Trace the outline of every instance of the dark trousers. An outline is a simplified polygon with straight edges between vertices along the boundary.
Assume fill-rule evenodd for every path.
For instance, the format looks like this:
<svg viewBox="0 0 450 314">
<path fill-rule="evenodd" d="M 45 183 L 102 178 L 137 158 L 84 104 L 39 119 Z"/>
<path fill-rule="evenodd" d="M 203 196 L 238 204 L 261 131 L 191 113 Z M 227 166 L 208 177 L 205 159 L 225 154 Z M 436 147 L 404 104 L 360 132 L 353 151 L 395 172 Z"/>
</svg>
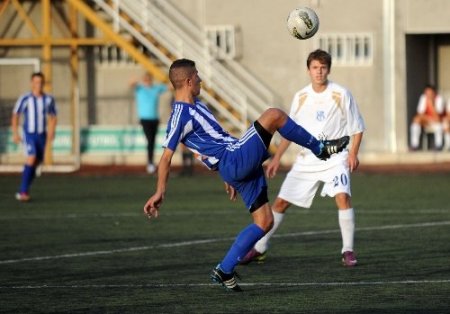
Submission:
<svg viewBox="0 0 450 314">
<path fill-rule="evenodd" d="M 156 135 L 158 130 L 159 120 L 149 120 L 141 119 L 140 122 L 143 128 L 144 133 L 147 140 L 147 146 L 148 162 L 149 164 L 153 164 L 153 160 L 155 141 Z"/>
</svg>

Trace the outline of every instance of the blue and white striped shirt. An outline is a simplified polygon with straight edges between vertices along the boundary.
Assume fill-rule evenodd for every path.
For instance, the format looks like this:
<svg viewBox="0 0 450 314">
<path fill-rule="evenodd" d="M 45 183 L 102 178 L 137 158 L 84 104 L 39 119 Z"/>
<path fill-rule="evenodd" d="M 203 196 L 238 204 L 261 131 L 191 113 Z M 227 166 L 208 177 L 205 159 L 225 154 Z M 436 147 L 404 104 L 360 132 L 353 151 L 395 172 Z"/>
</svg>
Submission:
<svg viewBox="0 0 450 314">
<path fill-rule="evenodd" d="M 44 94 L 40 97 L 36 97 L 31 92 L 21 96 L 18 100 L 13 110 L 14 114 L 24 114 L 23 129 L 25 133 L 32 134 L 41 134 L 46 132 L 47 115 L 52 115 L 56 116 L 57 112 L 55 102 L 53 96 Z"/>
<path fill-rule="evenodd" d="M 197 159 L 204 163 L 209 168 L 215 170 L 219 161 L 225 150 L 234 150 L 234 145 L 239 141 L 231 136 L 222 128 L 206 105 L 197 100 L 194 105 L 182 102 L 173 102 L 171 115 L 168 124 L 166 134 L 166 138 L 162 146 L 168 148 L 175 152 L 177 146 L 180 142 L 193 151 Z"/>
</svg>

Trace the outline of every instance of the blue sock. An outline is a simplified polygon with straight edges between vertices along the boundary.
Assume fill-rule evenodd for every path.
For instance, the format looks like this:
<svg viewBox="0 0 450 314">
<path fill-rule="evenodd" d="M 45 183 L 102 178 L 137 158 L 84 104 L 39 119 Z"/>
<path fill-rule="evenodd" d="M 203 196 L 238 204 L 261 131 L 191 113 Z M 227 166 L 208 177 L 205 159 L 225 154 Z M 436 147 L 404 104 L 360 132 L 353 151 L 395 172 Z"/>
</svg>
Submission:
<svg viewBox="0 0 450 314">
<path fill-rule="evenodd" d="M 301 126 L 295 123 L 292 119 L 288 117 L 287 121 L 278 131 L 284 138 L 297 144 L 305 147 L 309 149 L 316 155 L 320 154 L 324 145 L 320 142 L 312 135 Z"/>
<path fill-rule="evenodd" d="M 226 273 L 232 273 L 235 267 L 239 262 L 240 258 L 244 257 L 257 241 L 263 237 L 265 233 L 259 226 L 255 224 L 251 224 L 244 229 L 237 237 L 235 241 L 219 266 L 222 271 Z"/>
<path fill-rule="evenodd" d="M 25 165 L 24 168 L 22 176 L 22 180 L 19 192 L 22 193 L 28 193 L 29 191 L 30 186 L 35 176 L 35 171 L 36 167 L 27 165 Z"/>
</svg>

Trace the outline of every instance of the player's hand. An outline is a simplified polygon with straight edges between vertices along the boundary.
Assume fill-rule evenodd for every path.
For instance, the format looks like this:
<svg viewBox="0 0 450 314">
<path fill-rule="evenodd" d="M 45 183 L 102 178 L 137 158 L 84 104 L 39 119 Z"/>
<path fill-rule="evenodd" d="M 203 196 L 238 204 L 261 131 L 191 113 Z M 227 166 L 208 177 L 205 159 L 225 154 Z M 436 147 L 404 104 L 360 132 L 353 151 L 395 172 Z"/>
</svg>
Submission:
<svg viewBox="0 0 450 314">
<path fill-rule="evenodd" d="M 348 164 L 350 171 L 351 172 L 355 171 L 358 168 L 359 164 L 359 160 L 357 155 L 350 152 L 349 151 L 348 160 Z"/>
<path fill-rule="evenodd" d="M 158 218 L 159 214 L 159 208 L 162 204 L 164 198 L 162 194 L 157 192 L 151 197 L 149 199 L 144 206 L 144 213 L 149 219 L 154 218 Z"/>
<path fill-rule="evenodd" d="M 22 139 L 20 135 L 16 133 L 17 134 L 13 134 L 13 139 L 14 143 L 19 144 L 22 142 Z"/>
<path fill-rule="evenodd" d="M 237 193 L 234 187 L 225 182 L 225 190 L 226 192 L 229 196 L 231 201 L 236 201 L 237 197 Z"/>
<path fill-rule="evenodd" d="M 278 170 L 280 165 L 280 161 L 278 159 L 274 158 L 268 163 L 266 170 L 266 175 L 268 178 L 272 178 L 276 176 Z"/>
</svg>

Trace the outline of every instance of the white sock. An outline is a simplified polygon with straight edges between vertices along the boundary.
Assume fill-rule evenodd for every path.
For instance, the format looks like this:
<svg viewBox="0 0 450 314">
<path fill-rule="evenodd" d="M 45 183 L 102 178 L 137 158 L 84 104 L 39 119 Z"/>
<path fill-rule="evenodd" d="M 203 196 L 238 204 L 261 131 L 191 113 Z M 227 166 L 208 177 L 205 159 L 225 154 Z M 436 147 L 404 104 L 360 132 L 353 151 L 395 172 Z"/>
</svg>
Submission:
<svg viewBox="0 0 450 314">
<path fill-rule="evenodd" d="M 258 253 L 263 253 L 268 249 L 269 241 L 271 237 L 276 231 L 281 223 L 284 217 L 284 213 L 280 213 L 273 211 L 272 211 L 274 218 L 274 223 L 272 229 L 262 238 L 256 243 L 254 247 L 256 251 L 260 252 Z"/>
<path fill-rule="evenodd" d="M 338 209 L 339 219 L 339 224 L 341 232 L 343 245 L 342 250 L 342 254 L 346 251 L 353 251 L 355 223 L 354 211 L 353 207 L 348 209 Z"/>
<path fill-rule="evenodd" d="M 450 147 L 450 132 L 446 132 L 445 135 L 445 149 L 449 149 Z"/>
<path fill-rule="evenodd" d="M 410 127 L 411 146 L 413 148 L 418 148 L 419 144 L 419 141 L 421 133 L 421 127 L 420 125 L 416 123 L 412 123 Z"/>
<path fill-rule="evenodd" d="M 443 127 L 441 123 L 437 123 L 433 124 L 434 137 L 435 143 L 435 148 L 438 149 L 442 147 L 443 141 Z"/>
</svg>

